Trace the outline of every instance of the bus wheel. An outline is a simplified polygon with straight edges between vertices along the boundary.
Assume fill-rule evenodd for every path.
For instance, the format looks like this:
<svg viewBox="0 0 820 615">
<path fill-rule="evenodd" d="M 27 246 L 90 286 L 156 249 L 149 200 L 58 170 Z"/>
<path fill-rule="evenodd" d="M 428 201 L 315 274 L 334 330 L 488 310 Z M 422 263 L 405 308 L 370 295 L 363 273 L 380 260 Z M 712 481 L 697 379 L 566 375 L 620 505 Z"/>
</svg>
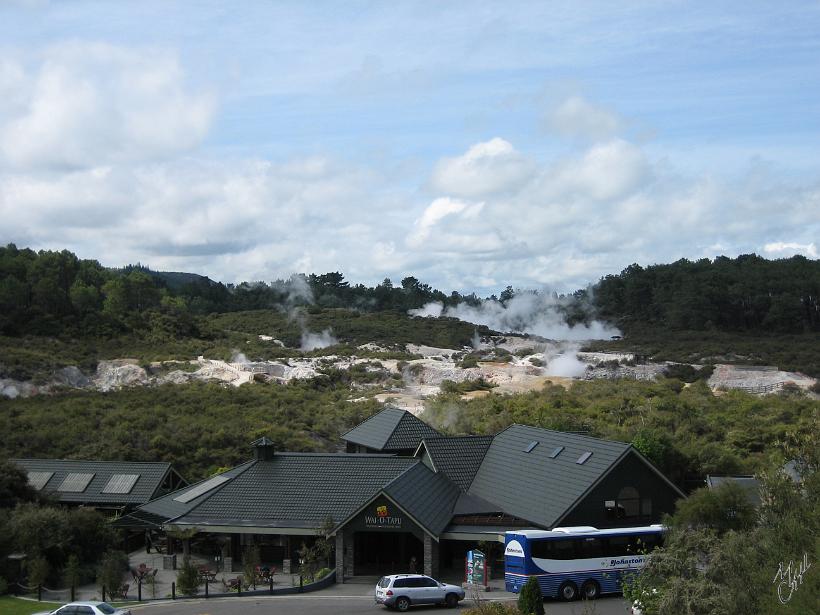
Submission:
<svg viewBox="0 0 820 615">
<path fill-rule="evenodd" d="M 576 585 L 571 581 L 567 581 L 562 584 L 559 588 L 558 594 L 560 599 L 566 601 L 570 601 L 575 600 L 578 596 L 578 589 Z"/>
<path fill-rule="evenodd" d="M 591 579 L 584 582 L 581 589 L 582 597 L 589 600 L 593 600 L 597 599 L 600 595 L 600 586 L 595 580 Z"/>
</svg>

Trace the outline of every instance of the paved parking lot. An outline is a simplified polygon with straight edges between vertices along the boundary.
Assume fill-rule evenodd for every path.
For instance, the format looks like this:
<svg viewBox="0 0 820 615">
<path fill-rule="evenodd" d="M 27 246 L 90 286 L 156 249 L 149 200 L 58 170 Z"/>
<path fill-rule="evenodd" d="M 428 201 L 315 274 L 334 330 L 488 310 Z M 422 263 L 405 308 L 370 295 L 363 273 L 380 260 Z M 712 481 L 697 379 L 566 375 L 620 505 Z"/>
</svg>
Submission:
<svg viewBox="0 0 820 615">
<path fill-rule="evenodd" d="M 356 583 L 345 583 L 315 593 L 290 596 L 250 597 L 156 603 L 131 607 L 136 615 L 230 615 L 238 613 L 251 613 L 261 615 L 346 615 L 394 613 L 373 602 L 373 588 L 368 585 Z M 545 602 L 546 615 L 624 615 L 628 613 L 628 604 L 621 596 L 604 598 L 590 603 L 564 603 L 549 601 Z M 412 612 L 428 615 L 435 613 L 458 613 L 475 604 L 469 597 L 452 612 L 440 607 L 430 606 L 413 607 Z M 503 592 L 484 594 L 484 598 L 494 600 L 514 600 L 516 596 Z"/>
</svg>

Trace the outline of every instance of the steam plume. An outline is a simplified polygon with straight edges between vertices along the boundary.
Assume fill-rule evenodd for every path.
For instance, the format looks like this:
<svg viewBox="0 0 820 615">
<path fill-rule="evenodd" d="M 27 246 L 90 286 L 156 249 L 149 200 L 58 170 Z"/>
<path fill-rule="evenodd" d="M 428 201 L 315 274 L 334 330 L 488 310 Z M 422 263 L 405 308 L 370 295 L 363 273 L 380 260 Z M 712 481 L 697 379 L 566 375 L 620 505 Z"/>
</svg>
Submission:
<svg viewBox="0 0 820 615">
<path fill-rule="evenodd" d="M 602 322 L 593 320 L 588 324 L 568 325 L 560 311 L 561 300 L 551 295 L 531 292 L 518 294 L 504 303 L 492 300 L 484 301 L 476 307 L 464 303 L 445 309 L 441 302 L 431 302 L 418 309 L 408 311 L 410 315 L 430 317 L 446 316 L 477 324 L 485 325 L 496 331 L 515 333 L 528 333 L 550 339 L 578 341 L 592 339 L 605 339 L 621 333 L 615 328 Z"/>
<path fill-rule="evenodd" d="M 326 329 L 318 334 L 304 330 L 301 337 L 301 345 L 300 347 L 302 351 L 308 351 L 325 348 L 334 345 L 338 344 L 338 339 L 333 336 L 331 329 Z"/>
</svg>

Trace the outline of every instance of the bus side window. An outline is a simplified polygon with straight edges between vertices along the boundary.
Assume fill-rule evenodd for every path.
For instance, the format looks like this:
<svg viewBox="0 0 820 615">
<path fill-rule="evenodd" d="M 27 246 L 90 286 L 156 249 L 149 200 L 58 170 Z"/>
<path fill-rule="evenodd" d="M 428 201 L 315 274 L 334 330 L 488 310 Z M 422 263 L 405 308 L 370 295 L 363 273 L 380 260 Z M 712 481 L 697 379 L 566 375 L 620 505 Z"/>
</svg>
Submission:
<svg viewBox="0 0 820 615">
<path fill-rule="evenodd" d="M 609 536 L 608 541 L 607 554 L 612 557 L 622 556 L 629 554 L 629 538 L 626 536 Z"/>
<path fill-rule="evenodd" d="M 654 549 L 659 546 L 659 536 L 656 534 L 645 534 L 638 537 L 640 541 L 639 545 L 638 545 L 640 552 L 648 552 Z"/>
<path fill-rule="evenodd" d="M 577 553 L 576 557 L 584 559 L 585 558 L 599 558 L 604 556 L 604 549 L 601 539 L 590 537 L 579 539 L 576 545 Z"/>
<path fill-rule="evenodd" d="M 576 559 L 575 539 L 561 539 L 560 540 L 552 541 L 552 559 L 567 560 Z"/>
<path fill-rule="evenodd" d="M 550 541 L 544 540 L 538 541 L 530 541 L 530 548 L 531 558 L 551 559 L 550 551 Z"/>
<path fill-rule="evenodd" d="M 575 559 L 576 555 L 575 540 L 571 538 L 564 538 L 566 539 L 535 541 L 530 543 L 531 556 L 534 558 L 561 560 Z"/>
</svg>

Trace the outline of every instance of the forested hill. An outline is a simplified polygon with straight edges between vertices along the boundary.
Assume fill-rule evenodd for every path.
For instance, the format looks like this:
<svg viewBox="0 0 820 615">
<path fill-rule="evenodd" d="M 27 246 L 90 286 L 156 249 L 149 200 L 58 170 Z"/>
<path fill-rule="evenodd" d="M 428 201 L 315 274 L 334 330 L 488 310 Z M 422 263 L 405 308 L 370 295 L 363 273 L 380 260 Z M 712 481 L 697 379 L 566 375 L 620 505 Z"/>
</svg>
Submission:
<svg viewBox="0 0 820 615">
<path fill-rule="evenodd" d="M 395 287 L 389 278 L 372 287 L 347 282 L 341 272 L 292 276 L 287 280 L 234 284 L 223 284 L 195 274 L 155 272 L 141 265 L 112 270 L 93 260 L 82 260 L 70 252 L 35 251 L 10 245 L 0 248 L 0 334 L 14 336 L 24 334 L 55 336 L 73 335 L 111 337 L 124 333 L 154 331 L 160 336 L 197 337 L 203 334 L 198 315 L 264 309 L 286 309 L 309 305 L 319 308 L 345 308 L 368 312 L 393 311 L 403 313 L 435 300 L 449 307 L 464 303 L 475 307 L 483 301 L 474 294 L 444 293 L 408 275 Z M 595 318 L 610 321 L 631 332 L 644 328 L 736 332 L 820 333 L 820 261 L 797 256 L 780 260 L 767 260 L 753 254 L 732 259 L 723 257 L 648 266 L 633 265 L 616 275 L 608 275 L 589 289 L 558 297 L 551 303 L 571 325 Z M 509 286 L 498 296 L 485 299 L 505 305 L 522 291 Z"/>
<path fill-rule="evenodd" d="M 788 259 L 770 260 L 751 254 L 732 259 L 724 257 L 694 261 L 682 260 L 669 264 L 648 266 L 632 265 L 619 274 L 607 276 L 592 288 L 593 301 L 599 317 L 613 321 L 626 329 L 651 325 L 682 330 L 705 330 L 796 333 L 820 331 L 820 261 L 797 256 Z"/>
<path fill-rule="evenodd" d="M 399 287 L 387 279 L 377 286 L 351 285 L 340 272 L 292 276 L 287 280 L 225 284 L 194 274 L 156 272 L 138 264 L 117 270 L 104 267 L 97 260 L 82 260 L 69 251 L 35 251 L 10 244 L 0 248 L 0 335 L 91 335 L 109 337 L 128 332 L 156 330 L 162 334 L 187 337 L 200 335 L 196 315 L 263 309 L 286 309 L 310 305 L 321 308 L 346 308 L 372 312 L 390 310 L 403 313 L 432 301 L 439 301 L 447 305 L 467 304 L 478 305 L 481 299 L 474 294 L 443 293 L 411 276 L 403 278 Z"/>
</svg>

